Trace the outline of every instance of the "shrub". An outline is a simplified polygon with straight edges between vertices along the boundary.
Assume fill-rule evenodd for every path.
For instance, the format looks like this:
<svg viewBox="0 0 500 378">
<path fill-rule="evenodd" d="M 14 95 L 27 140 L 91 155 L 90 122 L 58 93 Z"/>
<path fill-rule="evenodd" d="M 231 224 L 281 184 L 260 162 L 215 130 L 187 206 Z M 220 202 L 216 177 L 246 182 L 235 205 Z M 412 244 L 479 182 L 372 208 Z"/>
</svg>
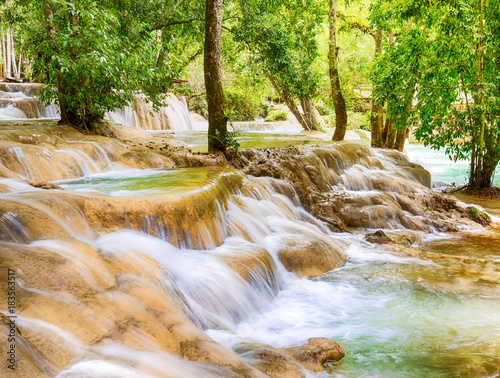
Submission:
<svg viewBox="0 0 500 378">
<path fill-rule="evenodd" d="M 208 119 L 208 107 L 205 96 L 203 93 L 202 95 L 198 95 L 190 98 L 189 103 L 189 110 L 199 114 Z"/>
<path fill-rule="evenodd" d="M 352 129 L 360 129 L 364 130 L 369 131 L 371 130 L 370 119 L 370 113 L 348 112 L 348 116 L 349 128 Z"/>
<path fill-rule="evenodd" d="M 266 122 L 273 122 L 280 121 L 284 121 L 286 120 L 288 116 L 288 112 L 286 110 L 282 109 L 276 109 L 278 110 L 273 110 L 269 112 L 269 113 L 265 119 Z"/>
<path fill-rule="evenodd" d="M 262 111 L 261 102 L 261 98 L 250 91 L 239 87 L 224 88 L 225 101 L 226 101 L 225 107 L 232 110 L 233 117 L 232 121 L 246 121 L 253 120 L 261 115 Z"/>
</svg>

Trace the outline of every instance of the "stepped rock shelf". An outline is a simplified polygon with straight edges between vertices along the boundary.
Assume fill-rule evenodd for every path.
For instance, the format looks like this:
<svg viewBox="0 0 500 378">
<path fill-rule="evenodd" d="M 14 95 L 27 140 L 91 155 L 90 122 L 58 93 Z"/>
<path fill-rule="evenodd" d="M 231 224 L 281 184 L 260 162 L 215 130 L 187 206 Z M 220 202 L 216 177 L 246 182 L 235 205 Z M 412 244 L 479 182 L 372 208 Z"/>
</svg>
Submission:
<svg viewBox="0 0 500 378">
<path fill-rule="evenodd" d="M 0 290 L 7 293 L 8 269 L 16 271 L 16 372 L 1 364 L 1 376 L 49 377 L 305 377 L 320 371 L 327 376 L 411 376 L 417 370 L 426 376 L 490 376 L 498 373 L 498 333 L 500 321 L 491 313 L 499 310 L 499 256 L 489 255 L 448 254 L 439 240 L 459 244 L 463 234 L 499 241 L 495 224 L 487 229 L 471 220 L 471 206 L 431 191 L 429 173 L 399 153 L 374 150 L 356 143 L 244 150 L 230 163 L 221 155 L 191 153 L 183 142 L 113 125 L 114 138 L 83 135 L 68 127 L 46 122 L 0 127 Z M 9 336 L 8 304 L 1 300 L 0 338 Z M 365 236 L 383 228 L 385 243 L 367 242 Z M 1 343 L 0 350 L 6 356 L 7 344 Z"/>
</svg>

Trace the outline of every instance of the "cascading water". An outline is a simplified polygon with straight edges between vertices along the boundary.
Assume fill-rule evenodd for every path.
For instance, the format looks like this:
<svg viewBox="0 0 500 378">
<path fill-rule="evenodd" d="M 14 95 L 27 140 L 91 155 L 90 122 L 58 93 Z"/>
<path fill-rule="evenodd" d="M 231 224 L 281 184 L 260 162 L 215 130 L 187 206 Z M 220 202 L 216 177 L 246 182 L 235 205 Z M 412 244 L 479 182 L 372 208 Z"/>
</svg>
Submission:
<svg viewBox="0 0 500 378">
<path fill-rule="evenodd" d="M 186 104 L 180 100 L 173 94 L 168 94 L 165 99 L 167 106 L 163 107 L 157 112 L 152 112 L 152 105 L 146 102 L 142 96 L 136 96 L 132 107 L 128 106 L 122 109 L 107 113 L 105 118 L 118 124 L 131 127 L 156 130 L 193 130 L 193 122 Z M 39 104 L 37 96 L 40 86 L 39 84 L 31 84 L 20 83 L 16 84 L 0 84 L 0 120 L 31 119 L 56 119 L 60 117 L 60 113 L 58 107 L 53 104 Z"/>
<path fill-rule="evenodd" d="M 193 122 L 186 104 L 182 102 L 173 94 L 168 94 L 165 99 L 167 106 L 162 107 L 156 112 L 153 111 L 152 105 L 146 102 L 143 96 L 135 96 L 133 106 L 127 106 L 123 109 L 119 109 L 112 112 L 107 113 L 106 118 L 116 123 L 126 126 L 151 130 L 193 130 Z"/>
<path fill-rule="evenodd" d="M 40 86 L 39 84 L 30 84 L 22 83 L 10 84 L 0 83 L 0 120 L 33 119 L 50 119 L 59 118 L 59 108 L 53 104 L 39 104 L 37 96 Z"/>
<path fill-rule="evenodd" d="M 432 240 L 451 237 L 444 233 L 413 232 L 421 238 L 420 245 L 397 245 L 398 253 L 364 240 L 365 230 L 350 227 L 349 232 L 335 233 L 301 206 L 306 194 L 279 178 L 257 177 L 215 167 L 168 170 L 114 170 L 109 151 L 86 141 L 78 141 L 48 153 L 65 159 L 67 166 L 79 165 L 80 172 L 55 182 L 65 190 L 28 191 L 25 184 L 4 181 L 7 189 L 0 197 L 0 268 L 16 270 L 17 350 L 20 370 L 30 376 L 155 377 L 267 376 L 255 367 L 260 354 L 237 353 L 245 343 L 264 343 L 280 349 L 305 343 L 309 337 L 326 337 L 338 340 L 348 353 L 342 362 L 325 367 L 326 376 L 431 376 L 436 377 L 469 376 L 485 377 L 499 374 L 499 346 L 500 322 L 496 314 L 500 308 L 498 256 L 483 256 L 481 260 L 440 257 L 430 247 Z M 324 203 L 329 195 L 343 197 L 345 218 L 360 216 L 359 221 L 371 228 L 383 225 L 390 237 L 420 220 L 423 226 L 417 230 L 433 231 L 425 226 L 439 223 L 423 210 L 432 203 L 422 200 L 431 193 L 423 185 L 429 178 L 399 156 L 373 152 L 365 147 L 340 146 L 296 149 L 295 161 L 280 160 L 283 167 L 291 166 L 290 182 L 301 182 L 313 194 L 321 188 Z M 255 165 L 248 168 L 248 173 L 263 173 L 257 169 L 272 158 L 268 155 L 255 153 Z M 379 221 L 363 219 L 362 210 L 371 206 Z M 18 149 L 9 152 L 19 161 L 12 168 L 21 169 Z M 404 196 L 423 201 L 411 208 Z M 82 148 L 93 148 L 95 153 L 82 155 Z M 7 327 L 2 323 L 0 337 L 6 337 Z M 31 155 L 26 146 L 22 154 L 25 160 Z M 4 290 L 7 281 L 2 275 L 0 286 Z M 1 313 L 9 315 L 2 301 Z M 25 170 L 36 171 L 35 164 Z M 296 374 L 311 374 L 299 369 Z M 251 159 L 249 151 L 242 159 Z"/>
</svg>

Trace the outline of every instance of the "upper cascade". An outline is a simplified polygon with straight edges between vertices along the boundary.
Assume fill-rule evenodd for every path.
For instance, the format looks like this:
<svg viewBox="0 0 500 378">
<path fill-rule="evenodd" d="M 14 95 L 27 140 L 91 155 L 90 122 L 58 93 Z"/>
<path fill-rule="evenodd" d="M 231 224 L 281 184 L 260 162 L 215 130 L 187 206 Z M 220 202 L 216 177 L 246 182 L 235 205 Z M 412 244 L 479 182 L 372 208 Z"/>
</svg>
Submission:
<svg viewBox="0 0 500 378">
<path fill-rule="evenodd" d="M 38 119 L 42 118 L 53 119 L 59 117 L 59 109 L 53 104 L 48 105 L 39 103 L 37 97 L 42 84 L 30 83 L 0 83 L 0 120 L 25 119 Z"/>
<path fill-rule="evenodd" d="M 194 124 L 185 101 L 172 94 L 167 94 L 165 98 L 166 106 L 161 107 L 157 112 L 153 111 L 152 104 L 145 101 L 145 95 L 135 95 L 133 105 L 107 113 L 105 118 L 115 123 L 126 126 L 150 130 L 194 130 Z M 38 94 L 42 84 L 30 83 L 0 83 L 0 120 L 25 119 L 58 119 L 60 115 L 58 107 L 53 104 L 42 104 L 38 102 Z"/>
<path fill-rule="evenodd" d="M 182 98 L 180 99 L 173 94 L 168 94 L 165 99 L 167 105 L 160 108 L 158 112 L 153 111 L 153 106 L 145 100 L 145 96 L 137 95 L 134 97 L 133 106 L 127 106 L 122 109 L 118 109 L 112 112 L 107 113 L 106 118 L 121 125 L 149 130 L 193 130 L 193 122 L 186 103 Z"/>
</svg>

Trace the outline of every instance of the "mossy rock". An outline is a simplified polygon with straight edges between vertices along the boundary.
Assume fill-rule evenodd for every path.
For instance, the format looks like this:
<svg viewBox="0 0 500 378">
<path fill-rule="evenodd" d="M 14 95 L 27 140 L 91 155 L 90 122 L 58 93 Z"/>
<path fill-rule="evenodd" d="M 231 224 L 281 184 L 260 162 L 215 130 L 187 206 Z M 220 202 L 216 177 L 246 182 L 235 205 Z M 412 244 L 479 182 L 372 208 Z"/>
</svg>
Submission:
<svg viewBox="0 0 500 378">
<path fill-rule="evenodd" d="M 484 226 L 486 226 L 490 225 L 492 221 L 490 216 L 489 215 L 486 211 L 481 211 L 474 207 L 470 206 L 468 207 L 467 208 L 467 215 L 471 220 Z"/>
</svg>

